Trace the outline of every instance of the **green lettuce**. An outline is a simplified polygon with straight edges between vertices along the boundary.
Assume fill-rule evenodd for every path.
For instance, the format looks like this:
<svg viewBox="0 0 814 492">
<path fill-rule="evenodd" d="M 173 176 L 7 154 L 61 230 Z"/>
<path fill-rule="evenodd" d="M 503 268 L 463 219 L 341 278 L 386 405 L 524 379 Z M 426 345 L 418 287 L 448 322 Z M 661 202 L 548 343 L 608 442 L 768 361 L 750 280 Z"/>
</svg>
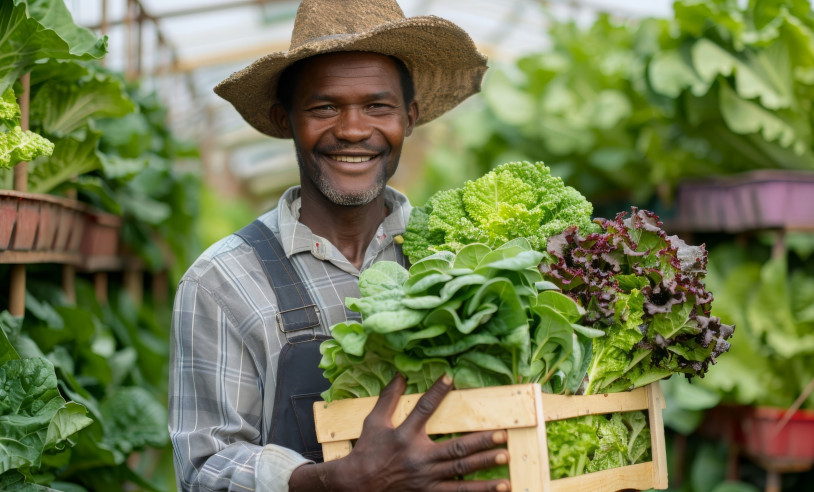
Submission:
<svg viewBox="0 0 814 492">
<path fill-rule="evenodd" d="M 29 161 L 38 156 L 49 156 L 53 151 L 54 145 L 47 139 L 38 134 L 28 130 L 23 131 L 20 126 L 20 109 L 17 103 L 15 92 L 12 87 L 8 87 L 0 99 L 0 168 L 10 168 L 23 161 Z"/>
<path fill-rule="evenodd" d="M 573 225 L 585 231 L 594 230 L 595 226 L 591 223 L 592 205 L 576 190 L 563 184 L 561 179 L 552 175 L 544 163 L 513 162 L 502 165 L 474 181 L 468 181 L 460 188 L 440 191 L 431 197 L 425 206 L 414 208 L 404 236 L 404 252 L 413 263 L 438 251 L 460 251 L 466 244 L 481 243 L 494 248 L 514 238 L 525 238 L 534 250 L 543 251 L 547 238 Z"/>
<path fill-rule="evenodd" d="M 533 251 L 526 239 L 520 238 L 506 243 L 495 249 L 480 243 L 467 245 L 457 253 L 442 251 L 417 262 L 408 270 L 393 262 L 379 262 L 362 272 L 359 283 L 361 297 L 346 299 L 347 308 L 361 314 L 361 319 L 337 324 L 331 328 L 334 339 L 324 342 L 320 348 L 323 357 L 320 365 L 332 387 L 322 395 L 325 400 L 377 395 L 397 371 L 406 374 L 409 394 L 424 392 L 442 373 L 452 373 L 457 388 L 465 388 L 537 382 L 562 393 L 575 393 L 582 381 L 582 377 L 569 379 L 561 367 L 584 367 L 586 338 L 602 334 L 577 325 L 584 313 L 573 300 L 557 292 L 552 292 L 537 268 L 543 254 Z"/>
<path fill-rule="evenodd" d="M 651 457 L 651 439 L 644 411 L 618 412 L 606 415 L 590 415 L 563 420 L 553 421 L 546 424 L 546 434 L 549 449 L 550 473 L 553 480 L 650 461 Z"/>
</svg>

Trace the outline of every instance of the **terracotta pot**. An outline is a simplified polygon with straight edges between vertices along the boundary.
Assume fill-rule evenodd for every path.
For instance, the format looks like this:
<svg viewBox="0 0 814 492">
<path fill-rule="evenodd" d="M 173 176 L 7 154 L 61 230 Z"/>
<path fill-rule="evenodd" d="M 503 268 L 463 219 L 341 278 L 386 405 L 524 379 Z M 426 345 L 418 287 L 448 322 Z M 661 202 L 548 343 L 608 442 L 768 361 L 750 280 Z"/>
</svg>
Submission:
<svg viewBox="0 0 814 492">
<path fill-rule="evenodd" d="M 35 240 L 40 218 L 40 208 L 41 204 L 38 200 L 26 198 L 22 198 L 18 204 L 17 219 L 13 236 L 11 249 L 21 251 L 28 251 L 34 249 Z"/>
<path fill-rule="evenodd" d="M 85 230 L 81 242 L 80 250 L 83 256 L 116 256 L 119 250 L 119 240 L 122 223 L 121 217 L 112 214 L 95 211 L 85 214 Z"/>
<path fill-rule="evenodd" d="M 16 222 L 17 214 L 17 204 L 18 200 L 16 197 L 0 195 L 0 251 L 9 249 L 13 230 Z"/>
<path fill-rule="evenodd" d="M 732 405 L 722 404 L 706 410 L 703 421 L 696 432 L 701 436 L 712 439 L 722 440 L 728 443 L 733 444 L 743 445 L 744 439 L 742 424 L 747 415 L 753 411 L 753 407 L 741 405 Z"/>
<path fill-rule="evenodd" d="M 776 459 L 810 464 L 814 463 L 814 411 L 808 410 L 796 410 L 782 428 L 778 426 L 786 411 L 785 409 L 766 407 L 756 407 L 742 420 L 742 425 L 745 451 L 749 454 L 762 459 Z"/>
<path fill-rule="evenodd" d="M 88 205 L 77 201 L 52 195 L 27 193 L 8 190 L 0 190 L 0 252 L 5 251 L 13 253 L 2 258 L 13 263 L 32 261 L 36 262 L 83 263 L 87 255 L 94 254 L 98 250 L 105 255 L 116 255 L 118 246 L 118 231 L 121 226 L 121 219 L 116 216 L 99 212 Z M 95 228 L 91 238 L 85 238 L 86 221 L 91 223 Z"/>
</svg>

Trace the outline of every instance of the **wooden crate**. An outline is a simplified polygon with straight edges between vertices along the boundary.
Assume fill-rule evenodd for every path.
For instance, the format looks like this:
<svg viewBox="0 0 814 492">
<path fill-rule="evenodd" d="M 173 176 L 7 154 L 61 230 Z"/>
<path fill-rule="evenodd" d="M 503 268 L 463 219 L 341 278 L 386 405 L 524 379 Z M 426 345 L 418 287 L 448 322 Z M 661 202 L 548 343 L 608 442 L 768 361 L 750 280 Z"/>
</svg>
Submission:
<svg viewBox="0 0 814 492">
<path fill-rule="evenodd" d="M 657 382 L 630 392 L 584 396 L 564 396 L 541 393 L 539 385 L 529 384 L 451 391 L 427 423 L 427 431 L 430 435 L 505 429 L 508 434 L 507 446 L 511 457 L 509 467 L 513 492 L 560 492 L 576 490 L 590 490 L 596 492 L 609 492 L 627 489 L 667 489 L 667 469 L 662 410 L 665 406 L 660 387 Z M 648 409 L 653 461 L 556 480 L 550 478 L 548 452 L 546 437 L 545 422 L 592 414 L 600 414 Z M 350 453 L 353 440 L 360 436 L 364 419 L 374 407 L 377 397 L 334 401 L 330 403 L 318 402 L 314 404 L 317 438 L 322 445 L 325 462 L 338 459 Z M 412 410 L 421 395 L 403 395 L 393 416 L 393 425 L 400 425 Z"/>
</svg>

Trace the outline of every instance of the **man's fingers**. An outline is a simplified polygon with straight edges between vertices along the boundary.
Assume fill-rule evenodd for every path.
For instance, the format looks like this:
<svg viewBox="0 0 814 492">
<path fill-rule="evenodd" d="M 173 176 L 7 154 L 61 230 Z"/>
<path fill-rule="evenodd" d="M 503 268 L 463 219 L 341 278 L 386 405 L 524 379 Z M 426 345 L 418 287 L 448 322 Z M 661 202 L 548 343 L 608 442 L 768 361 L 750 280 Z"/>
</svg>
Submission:
<svg viewBox="0 0 814 492">
<path fill-rule="evenodd" d="M 433 465 L 433 470 L 445 477 L 460 476 L 465 476 L 477 471 L 508 464 L 509 460 L 509 455 L 507 450 L 503 449 L 492 449 L 487 451 L 483 451 L 461 458 L 450 460 Z"/>
<path fill-rule="evenodd" d="M 397 373 L 381 392 L 377 401 L 373 409 L 366 419 L 364 425 L 367 426 L 368 422 L 386 426 L 392 426 L 392 417 L 397 407 L 399 399 L 406 387 L 406 380 L 403 375 Z"/>
<path fill-rule="evenodd" d="M 453 381 L 450 375 L 444 374 L 431 386 L 419 400 L 400 428 L 409 433 L 419 432 L 424 429 L 427 421 L 437 408 L 446 395 L 452 390 L 452 385 Z"/>
<path fill-rule="evenodd" d="M 437 492 L 508 492 L 512 489 L 509 480 L 490 480 L 488 481 L 447 481 L 439 484 L 432 489 Z"/>
<path fill-rule="evenodd" d="M 472 433 L 459 437 L 438 443 L 436 454 L 433 458 L 439 460 L 454 460 L 464 458 L 479 452 L 492 449 L 499 445 L 506 443 L 507 439 L 506 431 L 502 430 L 495 431 L 485 431 Z M 506 450 L 494 450 L 504 452 Z"/>
</svg>

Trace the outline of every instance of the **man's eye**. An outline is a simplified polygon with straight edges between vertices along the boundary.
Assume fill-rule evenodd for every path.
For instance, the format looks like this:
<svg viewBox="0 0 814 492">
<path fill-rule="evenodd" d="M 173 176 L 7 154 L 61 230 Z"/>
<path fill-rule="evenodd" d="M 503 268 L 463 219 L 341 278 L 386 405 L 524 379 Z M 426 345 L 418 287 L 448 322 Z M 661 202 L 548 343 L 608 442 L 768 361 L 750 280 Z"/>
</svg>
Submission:
<svg viewBox="0 0 814 492">
<path fill-rule="evenodd" d="M 392 107 L 388 104 L 382 103 L 373 103 L 368 105 L 368 109 L 373 111 L 377 111 L 388 110 Z"/>
<path fill-rule="evenodd" d="M 318 106 L 310 109 L 312 112 L 320 114 L 325 114 L 335 112 L 336 110 L 335 106 L 331 105 L 321 105 L 323 106 Z"/>
</svg>

